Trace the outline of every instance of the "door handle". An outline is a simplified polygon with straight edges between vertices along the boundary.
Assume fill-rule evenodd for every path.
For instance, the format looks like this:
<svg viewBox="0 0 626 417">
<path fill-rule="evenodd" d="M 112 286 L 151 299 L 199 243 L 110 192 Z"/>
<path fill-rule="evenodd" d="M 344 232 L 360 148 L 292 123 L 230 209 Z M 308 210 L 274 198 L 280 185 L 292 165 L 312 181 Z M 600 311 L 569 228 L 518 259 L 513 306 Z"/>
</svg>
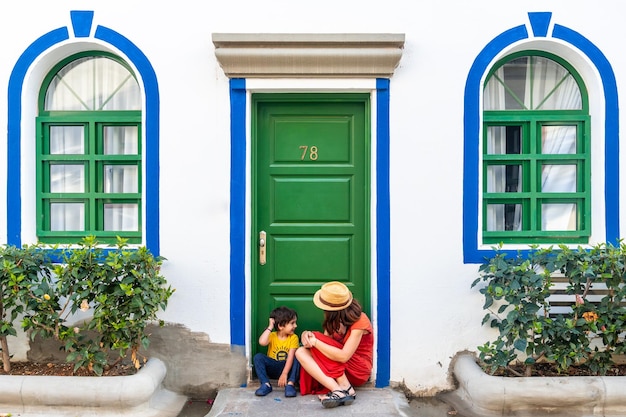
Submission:
<svg viewBox="0 0 626 417">
<path fill-rule="evenodd" d="M 260 233 L 259 231 L 259 261 L 260 265 L 265 265 L 266 263 L 266 233 L 265 231 L 261 231 Z"/>
</svg>

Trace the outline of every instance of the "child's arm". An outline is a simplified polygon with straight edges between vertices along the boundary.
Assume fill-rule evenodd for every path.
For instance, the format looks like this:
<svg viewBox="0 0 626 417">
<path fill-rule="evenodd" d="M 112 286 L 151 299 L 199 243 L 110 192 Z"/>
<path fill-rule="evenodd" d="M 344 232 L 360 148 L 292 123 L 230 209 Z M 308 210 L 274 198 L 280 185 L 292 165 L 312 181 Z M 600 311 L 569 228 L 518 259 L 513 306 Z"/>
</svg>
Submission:
<svg viewBox="0 0 626 417">
<path fill-rule="evenodd" d="M 289 373 L 294 361 L 296 349 L 295 348 L 291 348 L 288 353 L 288 356 L 283 370 L 278 380 L 278 386 L 281 387 L 286 386 Z"/>
<path fill-rule="evenodd" d="M 261 346 L 267 346 L 269 343 L 269 337 L 274 327 L 274 318 L 270 318 L 269 321 L 268 328 L 264 329 L 260 336 L 258 341 Z"/>
</svg>

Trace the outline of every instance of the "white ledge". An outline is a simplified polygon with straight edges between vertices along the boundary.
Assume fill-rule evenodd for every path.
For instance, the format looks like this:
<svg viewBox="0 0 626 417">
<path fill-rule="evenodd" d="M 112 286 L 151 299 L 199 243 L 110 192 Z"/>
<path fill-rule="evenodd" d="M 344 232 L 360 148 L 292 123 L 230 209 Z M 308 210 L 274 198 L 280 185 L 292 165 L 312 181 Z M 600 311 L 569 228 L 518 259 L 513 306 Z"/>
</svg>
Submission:
<svg viewBox="0 0 626 417">
<path fill-rule="evenodd" d="M 455 360 L 453 372 L 459 386 L 455 391 L 443 395 L 444 400 L 452 404 L 460 414 L 469 416 L 498 417 L 517 415 L 540 415 L 544 414 L 570 416 L 578 415 L 585 416 L 626 416 L 626 377 L 622 376 L 524 377 L 497 377 L 486 374 L 478 365 L 473 355 L 461 354 Z"/>
<path fill-rule="evenodd" d="M 213 33 L 212 38 L 215 48 L 215 55 L 225 74 L 231 78 L 285 78 L 298 77 L 302 78 L 337 77 L 368 78 L 391 77 L 401 58 L 405 38 L 404 34 L 271 34 Z"/>
<path fill-rule="evenodd" d="M 0 376 L 0 411 L 7 412 L 25 417 L 32 415 L 63 416 L 118 416 L 123 415 L 149 417 L 176 415 L 184 405 L 186 397 L 175 394 L 162 388 L 162 382 L 166 374 L 165 364 L 157 358 L 151 358 L 137 374 L 126 376 L 95 376 L 91 377 L 77 376 L 36 376 L 4 375 Z"/>
</svg>

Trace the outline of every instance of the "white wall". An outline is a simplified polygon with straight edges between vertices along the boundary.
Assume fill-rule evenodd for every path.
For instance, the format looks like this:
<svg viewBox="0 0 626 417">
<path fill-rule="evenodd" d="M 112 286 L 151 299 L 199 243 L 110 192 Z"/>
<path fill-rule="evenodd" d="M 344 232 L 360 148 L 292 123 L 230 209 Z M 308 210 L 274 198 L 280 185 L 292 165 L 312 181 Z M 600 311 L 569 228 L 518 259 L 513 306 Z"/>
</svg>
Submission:
<svg viewBox="0 0 626 417">
<path fill-rule="evenodd" d="M 7 123 L 6 94 L 10 73 L 18 57 L 31 43 L 46 32 L 70 24 L 69 10 L 94 10 L 94 25 L 105 25 L 128 38 L 147 55 L 157 74 L 160 92 L 161 252 L 168 260 L 162 270 L 176 291 L 163 318 L 169 322 L 186 324 L 193 332 L 205 332 L 213 343 L 229 343 L 229 193 L 230 147 L 228 81 L 215 59 L 211 36 L 213 32 L 320 33 L 405 33 L 406 41 L 402 59 L 391 81 L 391 314 L 391 381 L 404 382 L 414 392 L 432 392 L 450 387 L 447 377 L 448 366 L 455 353 L 481 344 L 494 335 L 481 327 L 482 299 L 470 285 L 477 276 L 478 265 L 463 265 L 462 231 L 464 90 L 468 72 L 476 56 L 490 40 L 509 28 L 528 23 L 527 12 L 553 12 L 552 21 L 576 30 L 600 48 L 613 67 L 621 94 L 626 81 L 626 60 L 623 45 L 626 35 L 622 0 L 605 0 L 599 6 L 586 0 L 527 1 L 523 2 L 444 0 L 430 2 L 353 0 L 340 1 L 320 0 L 306 4 L 283 0 L 266 2 L 243 0 L 237 2 L 104 0 L 52 2 L 48 0 L 33 0 L 0 4 L 0 83 L 3 93 L 0 100 L 0 128 L 4 133 Z M 581 58 L 581 69 L 591 91 L 593 137 L 602 136 L 603 102 L 594 98 L 600 87 L 592 67 Z M 51 64 L 42 60 L 28 77 L 25 103 L 35 99 L 37 83 Z M 31 214 L 34 191 L 25 180 L 22 198 L 25 214 Z M 603 150 L 594 143 L 594 186 L 602 183 L 603 172 L 597 172 Z M 6 237 L 6 206 L 0 203 L 0 242 Z M 32 130 L 35 107 L 25 107 L 23 126 Z M 594 187 L 594 212 L 602 211 L 602 188 Z M 23 179 L 33 178 L 32 164 L 25 154 Z M 0 169 L 0 196 L 6 195 L 6 169 Z M 25 221 L 23 239 L 34 238 L 34 227 Z M 6 141 L 0 141 L 0 161 L 6 160 Z M 594 234 L 604 226 L 602 218 L 594 220 Z"/>
</svg>

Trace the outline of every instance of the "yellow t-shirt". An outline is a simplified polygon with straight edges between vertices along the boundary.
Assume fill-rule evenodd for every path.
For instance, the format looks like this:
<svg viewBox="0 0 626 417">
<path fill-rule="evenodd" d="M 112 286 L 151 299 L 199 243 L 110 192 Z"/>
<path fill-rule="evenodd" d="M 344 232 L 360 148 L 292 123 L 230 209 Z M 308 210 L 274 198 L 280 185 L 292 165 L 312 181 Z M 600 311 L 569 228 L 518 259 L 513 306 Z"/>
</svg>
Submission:
<svg viewBox="0 0 626 417">
<path fill-rule="evenodd" d="M 299 346 L 299 339 L 297 335 L 293 334 L 283 340 L 279 339 L 277 332 L 272 332 L 269 336 L 269 340 L 267 352 L 267 356 L 278 361 L 284 361 L 287 359 L 289 351 L 292 349 L 297 349 Z"/>
</svg>

